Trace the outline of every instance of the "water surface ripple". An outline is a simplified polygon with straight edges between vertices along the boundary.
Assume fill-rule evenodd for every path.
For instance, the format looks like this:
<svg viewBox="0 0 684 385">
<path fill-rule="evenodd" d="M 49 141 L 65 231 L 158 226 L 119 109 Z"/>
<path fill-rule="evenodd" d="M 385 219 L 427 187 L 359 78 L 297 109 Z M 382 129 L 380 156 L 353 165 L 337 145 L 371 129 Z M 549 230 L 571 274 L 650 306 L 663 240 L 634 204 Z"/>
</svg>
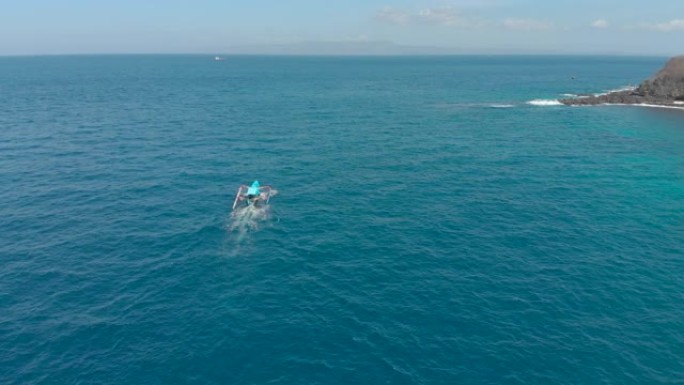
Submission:
<svg viewBox="0 0 684 385">
<path fill-rule="evenodd" d="M 202 56 L 0 57 L 0 279 L 0 384 L 681 384 L 684 376 L 684 118 L 683 112 L 625 107 L 576 108 L 528 105 L 526 101 L 612 89 L 638 82 L 663 64 L 662 58 L 465 57 L 397 58 L 231 57 L 220 63 Z M 235 188 L 256 178 L 279 189 L 267 213 L 240 229 L 230 212 Z"/>
</svg>

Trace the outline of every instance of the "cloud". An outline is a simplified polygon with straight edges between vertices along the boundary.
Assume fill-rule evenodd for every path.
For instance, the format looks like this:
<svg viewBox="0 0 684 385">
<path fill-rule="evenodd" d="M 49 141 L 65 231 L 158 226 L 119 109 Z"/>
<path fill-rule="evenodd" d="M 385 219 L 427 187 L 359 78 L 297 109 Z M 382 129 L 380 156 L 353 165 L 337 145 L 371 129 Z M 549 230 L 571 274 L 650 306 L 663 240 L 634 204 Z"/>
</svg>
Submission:
<svg viewBox="0 0 684 385">
<path fill-rule="evenodd" d="M 608 27 L 609 25 L 608 21 L 604 19 L 598 19 L 596 20 L 591 23 L 592 27 L 600 29 L 604 29 Z"/>
<path fill-rule="evenodd" d="M 521 19 L 509 18 L 503 21 L 503 26 L 506 28 L 511 30 L 530 31 L 548 30 L 552 28 L 552 24 L 548 22 L 544 21 L 537 20 L 531 19 Z"/>
<path fill-rule="evenodd" d="M 376 11 L 374 19 L 377 21 L 390 24 L 400 25 L 417 24 L 456 27 L 475 27 L 482 24 L 464 16 L 456 9 L 452 7 L 438 8 L 426 8 L 416 12 L 408 12 L 401 9 L 390 7 L 385 7 Z"/>
<path fill-rule="evenodd" d="M 675 19 L 666 22 L 651 24 L 642 24 L 642 27 L 648 29 L 656 30 L 664 32 L 674 31 L 679 30 L 684 30 L 684 19 Z"/>
<path fill-rule="evenodd" d="M 405 25 L 410 21 L 411 17 L 408 13 L 400 9 L 395 8 L 391 7 L 384 7 L 376 12 L 375 16 L 375 20 L 385 23 L 401 25 Z"/>
<path fill-rule="evenodd" d="M 452 8 L 430 8 L 426 9 L 420 10 L 417 16 L 418 20 L 424 23 L 429 24 L 443 25 L 448 26 L 463 25 L 467 24 L 466 20 L 460 16 L 456 10 Z"/>
</svg>

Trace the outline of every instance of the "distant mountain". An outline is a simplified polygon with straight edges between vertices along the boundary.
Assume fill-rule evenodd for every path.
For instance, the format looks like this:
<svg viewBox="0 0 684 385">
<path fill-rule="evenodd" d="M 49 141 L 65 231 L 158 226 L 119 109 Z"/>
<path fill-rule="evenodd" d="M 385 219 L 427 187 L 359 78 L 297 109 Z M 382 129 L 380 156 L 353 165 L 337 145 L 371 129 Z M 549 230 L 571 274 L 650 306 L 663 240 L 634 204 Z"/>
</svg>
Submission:
<svg viewBox="0 0 684 385">
<path fill-rule="evenodd" d="M 305 42 L 286 44 L 274 44 L 254 45 L 236 46 L 229 48 L 227 53 L 234 54 L 261 54 L 284 55 L 426 55 L 452 54 L 463 53 L 455 49 L 425 46 L 413 46 L 399 45 L 391 42 L 381 41 L 310 41 Z"/>
</svg>

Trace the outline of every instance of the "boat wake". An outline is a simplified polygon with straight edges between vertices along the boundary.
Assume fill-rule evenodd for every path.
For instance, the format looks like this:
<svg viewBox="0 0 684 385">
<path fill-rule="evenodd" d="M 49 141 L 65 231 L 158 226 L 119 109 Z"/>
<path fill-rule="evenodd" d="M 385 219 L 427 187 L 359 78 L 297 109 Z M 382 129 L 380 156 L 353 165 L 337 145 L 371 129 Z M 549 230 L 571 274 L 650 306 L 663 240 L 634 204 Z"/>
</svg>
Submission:
<svg viewBox="0 0 684 385">
<path fill-rule="evenodd" d="M 263 223 L 267 221 L 270 215 L 270 206 L 267 205 L 259 207 L 252 205 L 249 206 L 241 207 L 234 210 L 231 214 L 228 226 L 228 232 L 236 234 L 236 241 L 241 242 L 249 232 L 256 231 L 260 229 Z"/>
<path fill-rule="evenodd" d="M 266 203 L 261 203 L 258 205 L 250 205 L 240 206 L 234 209 L 230 215 L 229 222 L 227 227 L 228 231 L 237 235 L 237 241 L 241 241 L 248 233 L 259 230 L 263 224 L 267 222 L 271 216 L 271 206 Z M 270 194 L 271 198 L 277 194 L 277 190 L 271 190 Z"/>
</svg>

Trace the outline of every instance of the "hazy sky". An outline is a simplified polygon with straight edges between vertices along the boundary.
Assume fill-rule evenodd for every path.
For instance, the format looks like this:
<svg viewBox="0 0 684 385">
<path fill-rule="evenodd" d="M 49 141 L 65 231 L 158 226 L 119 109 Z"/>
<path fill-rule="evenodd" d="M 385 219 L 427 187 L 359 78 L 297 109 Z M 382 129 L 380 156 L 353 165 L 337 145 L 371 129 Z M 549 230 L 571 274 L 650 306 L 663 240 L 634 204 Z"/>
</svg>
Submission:
<svg viewBox="0 0 684 385">
<path fill-rule="evenodd" d="M 611 53 L 667 55 L 684 54 L 684 0 L 395 0 L 101 0 L 0 0 L 0 54 L 119 53 L 212 53 L 284 50 L 289 47 L 312 52 L 338 46 L 351 52 L 357 49 L 381 49 L 390 53 L 405 46 L 427 46 L 447 51 L 471 53 L 485 52 L 518 53 Z"/>
</svg>

